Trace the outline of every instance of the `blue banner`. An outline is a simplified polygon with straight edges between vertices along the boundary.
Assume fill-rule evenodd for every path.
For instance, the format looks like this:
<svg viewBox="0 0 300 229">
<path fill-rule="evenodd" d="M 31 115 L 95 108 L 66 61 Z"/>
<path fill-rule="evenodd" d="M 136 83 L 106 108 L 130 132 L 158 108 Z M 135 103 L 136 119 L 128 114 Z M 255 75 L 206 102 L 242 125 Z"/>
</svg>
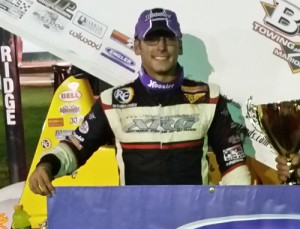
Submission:
<svg viewBox="0 0 300 229">
<path fill-rule="evenodd" d="M 55 196 L 48 198 L 48 221 L 49 229 L 63 228 L 68 229 L 80 228 L 131 229 L 139 228 L 148 229 L 190 229 L 203 228 L 207 229 L 236 228 L 270 228 L 274 229 L 285 228 L 300 228 L 300 221 L 299 186 L 293 186 L 188 186 L 179 186 L 132 186 L 110 187 L 57 187 Z"/>
</svg>

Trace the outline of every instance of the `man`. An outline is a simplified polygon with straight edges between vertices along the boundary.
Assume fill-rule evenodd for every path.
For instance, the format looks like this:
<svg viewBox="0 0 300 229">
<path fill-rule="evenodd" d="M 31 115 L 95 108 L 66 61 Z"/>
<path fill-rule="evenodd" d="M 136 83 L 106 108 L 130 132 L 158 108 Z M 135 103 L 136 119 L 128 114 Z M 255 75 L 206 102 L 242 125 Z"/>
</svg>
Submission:
<svg viewBox="0 0 300 229">
<path fill-rule="evenodd" d="M 220 95 L 218 86 L 185 79 L 183 69 L 177 61 L 179 56 L 182 52 L 182 35 L 176 14 L 169 10 L 157 8 L 156 9 L 146 10 L 141 14 L 135 28 L 134 52 L 141 57 L 142 63 L 137 79 L 127 84 L 106 90 L 100 94 L 100 99 L 95 103 L 83 122 L 72 134 L 43 156 L 29 180 L 31 190 L 35 193 L 43 195 L 50 195 L 55 190 L 50 181 L 54 178 L 73 173 L 76 169 L 84 164 L 94 151 L 114 138 L 119 165 L 120 175 L 120 183 L 126 185 L 208 184 L 208 165 L 207 156 L 208 146 L 211 146 L 216 156 L 222 176 L 222 184 L 250 184 L 250 174 L 245 162 L 246 157 L 234 123 L 231 118 L 227 108 L 226 99 Z"/>
<path fill-rule="evenodd" d="M 290 179 L 298 184 L 300 184 L 300 155 L 298 154 L 291 154 L 290 159 L 291 159 L 290 162 L 288 162 L 286 157 L 282 156 L 277 156 L 275 160 L 276 160 L 277 164 L 276 166 L 277 170 L 278 177 L 280 181 L 284 183 L 289 181 L 289 179 Z M 295 176 L 291 178 L 291 175 Z"/>
</svg>

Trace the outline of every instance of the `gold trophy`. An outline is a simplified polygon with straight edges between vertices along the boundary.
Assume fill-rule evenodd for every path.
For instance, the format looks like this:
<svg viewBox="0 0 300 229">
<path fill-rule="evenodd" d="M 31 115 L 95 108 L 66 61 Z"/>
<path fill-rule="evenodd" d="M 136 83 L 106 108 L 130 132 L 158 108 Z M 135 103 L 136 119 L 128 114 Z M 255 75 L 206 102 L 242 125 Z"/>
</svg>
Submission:
<svg viewBox="0 0 300 229">
<path fill-rule="evenodd" d="M 247 102 L 247 113 L 246 117 L 250 120 L 255 129 L 261 133 L 268 141 L 272 150 L 277 154 L 282 155 L 286 157 L 289 165 L 291 165 L 291 160 L 290 155 L 299 152 L 300 146 L 300 100 L 294 100 L 286 101 L 275 103 L 271 103 L 256 105 L 252 105 L 252 95 Z M 285 184 L 289 185 L 293 185 L 297 184 L 297 180 L 294 169 L 292 167 L 290 171 L 290 176 Z"/>
</svg>

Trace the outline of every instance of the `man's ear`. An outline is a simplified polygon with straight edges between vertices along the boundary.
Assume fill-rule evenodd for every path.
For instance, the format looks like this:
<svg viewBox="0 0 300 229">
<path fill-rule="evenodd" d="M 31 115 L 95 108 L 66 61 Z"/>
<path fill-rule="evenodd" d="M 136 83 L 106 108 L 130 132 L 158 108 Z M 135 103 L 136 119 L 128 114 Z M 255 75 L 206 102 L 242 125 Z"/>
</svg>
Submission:
<svg viewBox="0 0 300 229">
<path fill-rule="evenodd" d="M 179 55 L 182 55 L 183 53 L 183 48 L 182 41 L 180 38 L 179 43 Z"/>
<path fill-rule="evenodd" d="M 140 40 L 136 39 L 134 41 L 134 51 L 136 55 L 140 55 Z"/>
</svg>

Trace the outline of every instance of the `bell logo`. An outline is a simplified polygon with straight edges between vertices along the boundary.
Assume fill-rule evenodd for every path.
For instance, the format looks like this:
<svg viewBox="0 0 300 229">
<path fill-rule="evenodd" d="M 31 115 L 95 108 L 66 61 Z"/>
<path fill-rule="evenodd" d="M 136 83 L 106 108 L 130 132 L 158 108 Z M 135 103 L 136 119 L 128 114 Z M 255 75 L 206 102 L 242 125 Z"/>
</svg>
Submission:
<svg viewBox="0 0 300 229">
<path fill-rule="evenodd" d="M 300 34 L 300 8 L 299 8 L 292 4 L 286 1 L 282 0 L 274 0 L 274 5 L 267 4 L 262 2 L 262 4 L 267 14 L 266 18 L 265 19 L 265 23 L 290 36 Z"/>
</svg>

